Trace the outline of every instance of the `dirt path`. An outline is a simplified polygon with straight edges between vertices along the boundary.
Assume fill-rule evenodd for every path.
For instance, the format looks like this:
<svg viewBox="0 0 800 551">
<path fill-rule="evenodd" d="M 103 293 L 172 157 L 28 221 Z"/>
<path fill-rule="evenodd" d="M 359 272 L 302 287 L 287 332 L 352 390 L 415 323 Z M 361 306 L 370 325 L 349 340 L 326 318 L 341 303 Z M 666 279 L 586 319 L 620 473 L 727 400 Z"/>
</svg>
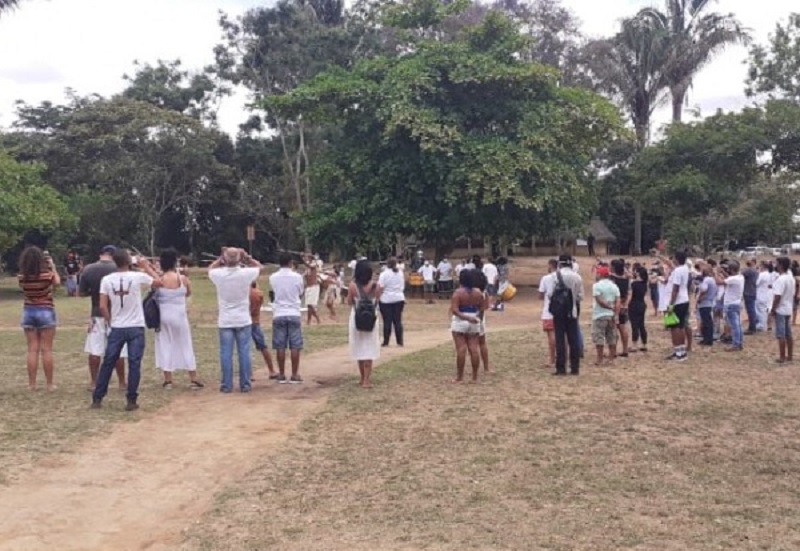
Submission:
<svg viewBox="0 0 800 551">
<path fill-rule="evenodd" d="M 215 493 L 226 487 L 265 454 L 276 450 L 298 426 L 301 421 L 324 405 L 331 387 L 356 370 L 345 346 L 305 356 L 300 368 L 307 381 L 304 385 L 274 385 L 260 379 L 251 394 L 220 395 L 212 389 L 178 398 L 167 407 L 132 424 L 116 425 L 108 436 L 89 440 L 72 454 L 47 458 L 14 484 L 0 490 L 0 551 L 51 550 L 161 550 L 178 548 L 186 529 L 208 509 Z M 394 347 L 384 349 L 381 362 L 449 342 L 449 332 L 439 329 L 409 334 L 409 345 L 402 349 Z M 109 400 L 106 407 L 121 407 L 120 400 Z"/>
</svg>

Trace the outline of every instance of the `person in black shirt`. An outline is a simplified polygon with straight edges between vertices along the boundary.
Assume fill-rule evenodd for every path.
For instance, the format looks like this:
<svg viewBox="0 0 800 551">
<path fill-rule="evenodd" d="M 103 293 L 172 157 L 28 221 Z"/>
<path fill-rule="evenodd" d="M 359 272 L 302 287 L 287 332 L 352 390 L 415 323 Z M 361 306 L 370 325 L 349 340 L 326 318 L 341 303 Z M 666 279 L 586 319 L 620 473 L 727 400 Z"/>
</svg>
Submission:
<svg viewBox="0 0 800 551">
<path fill-rule="evenodd" d="M 76 297 L 78 294 L 78 278 L 82 268 L 81 260 L 73 250 L 69 250 L 64 263 L 64 269 L 67 275 L 66 282 L 66 288 L 69 297 Z"/>
<path fill-rule="evenodd" d="M 624 260 L 620 259 L 611 260 L 611 281 L 616 284 L 620 292 L 620 309 L 617 323 L 617 327 L 622 345 L 622 353 L 617 356 L 621 357 L 627 357 L 629 352 L 629 337 L 627 324 L 628 322 L 628 307 L 630 283 L 629 277 L 626 273 Z"/>
<path fill-rule="evenodd" d="M 635 351 L 640 338 L 641 338 L 641 347 L 638 351 L 647 352 L 648 335 L 645 324 L 647 305 L 646 300 L 648 293 L 648 273 L 646 268 L 640 266 L 635 272 L 636 278 L 631 284 L 631 297 L 628 306 L 628 313 L 632 328 L 632 351 Z"/>
</svg>

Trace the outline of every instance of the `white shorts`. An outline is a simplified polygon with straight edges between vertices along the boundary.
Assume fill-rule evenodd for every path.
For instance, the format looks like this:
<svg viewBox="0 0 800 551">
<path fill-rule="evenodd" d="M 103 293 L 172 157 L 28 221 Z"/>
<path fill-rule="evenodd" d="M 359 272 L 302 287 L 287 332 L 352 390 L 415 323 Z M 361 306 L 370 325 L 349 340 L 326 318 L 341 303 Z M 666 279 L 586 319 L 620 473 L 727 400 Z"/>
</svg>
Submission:
<svg viewBox="0 0 800 551">
<path fill-rule="evenodd" d="M 314 285 L 316 286 L 307 287 L 305 291 L 305 305 L 308 306 L 314 307 L 318 306 L 320 295 L 320 285 Z"/>
<path fill-rule="evenodd" d="M 88 328 L 85 344 L 84 352 L 92 356 L 103 357 L 106 349 L 108 328 L 105 319 L 101 317 L 93 317 Z M 122 349 L 120 358 L 128 358 L 127 348 L 126 344 Z"/>
<path fill-rule="evenodd" d="M 451 323 L 451 331 L 454 333 L 458 333 L 468 335 L 479 335 L 480 333 L 481 323 L 473 323 L 455 316 L 453 316 Z"/>
</svg>

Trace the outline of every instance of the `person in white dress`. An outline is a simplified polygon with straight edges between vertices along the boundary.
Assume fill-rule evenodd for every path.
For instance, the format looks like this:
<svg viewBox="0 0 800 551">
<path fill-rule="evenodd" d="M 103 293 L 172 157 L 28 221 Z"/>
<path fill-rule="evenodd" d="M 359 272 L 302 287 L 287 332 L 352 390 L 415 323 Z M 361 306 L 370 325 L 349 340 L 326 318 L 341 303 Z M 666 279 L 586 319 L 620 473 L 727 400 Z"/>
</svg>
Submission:
<svg viewBox="0 0 800 551">
<path fill-rule="evenodd" d="M 197 378 L 196 361 L 192 341 L 191 331 L 187 314 L 186 301 L 191 294 L 191 284 L 189 278 L 178 273 L 178 258 L 175 250 L 164 250 L 160 257 L 160 265 L 163 272 L 161 279 L 162 286 L 158 290 L 156 296 L 160 311 L 160 328 L 155 335 L 155 353 L 156 367 L 163 372 L 164 381 L 162 385 L 164 389 L 171 389 L 173 384 L 173 372 L 181 370 L 189 371 L 191 389 L 201 389 L 205 385 Z"/>
<path fill-rule="evenodd" d="M 359 298 L 363 296 L 368 297 L 375 303 L 380 299 L 381 289 L 373 280 L 373 271 L 368 261 L 359 261 L 355 268 L 353 278 L 349 286 L 348 303 L 352 306 L 349 324 L 349 340 L 350 352 L 353 360 L 357 361 L 361 378 L 360 386 L 364 388 L 372 388 L 371 377 L 373 366 L 373 362 L 380 357 L 379 324 L 377 320 L 372 331 L 361 331 L 356 328 L 355 317 L 355 311 Z"/>
</svg>

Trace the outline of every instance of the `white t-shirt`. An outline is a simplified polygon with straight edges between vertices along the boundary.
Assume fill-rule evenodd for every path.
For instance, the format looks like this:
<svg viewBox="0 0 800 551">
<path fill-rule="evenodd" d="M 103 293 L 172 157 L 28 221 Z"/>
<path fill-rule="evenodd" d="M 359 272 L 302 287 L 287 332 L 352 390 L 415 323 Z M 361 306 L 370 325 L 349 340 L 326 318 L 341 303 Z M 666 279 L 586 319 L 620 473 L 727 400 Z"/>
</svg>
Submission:
<svg viewBox="0 0 800 551">
<path fill-rule="evenodd" d="M 271 288 L 275 296 L 273 304 L 273 319 L 281 317 L 301 317 L 301 296 L 305 293 L 305 288 L 302 276 L 289 268 L 281 268 L 279 271 L 272 274 L 269 279 Z"/>
<path fill-rule="evenodd" d="M 463 269 L 472 270 L 476 269 L 476 267 L 474 263 L 472 262 L 467 262 L 463 267 Z"/>
<path fill-rule="evenodd" d="M 745 281 L 744 276 L 740 274 L 736 274 L 725 279 L 725 287 L 724 302 L 725 306 L 732 305 L 740 305 L 743 299 L 744 285 Z"/>
<path fill-rule="evenodd" d="M 552 296 L 557 279 L 556 273 L 549 273 L 540 280 L 538 291 L 544 295 L 544 302 L 541 317 L 542 320 L 552 320 L 553 316 L 549 311 L 550 296 Z"/>
<path fill-rule="evenodd" d="M 774 313 L 785 316 L 791 316 L 793 312 L 793 305 L 795 294 L 795 280 L 791 273 L 786 273 L 779 276 L 773 285 L 773 295 L 782 297 Z"/>
<path fill-rule="evenodd" d="M 494 264 L 486 262 L 482 269 L 483 273 L 486 277 L 489 285 L 496 285 L 499 273 L 497 268 Z"/>
<path fill-rule="evenodd" d="M 451 281 L 453 276 L 453 270 L 452 266 L 449 262 L 443 261 L 438 264 L 437 269 L 440 281 Z"/>
<path fill-rule="evenodd" d="M 383 290 L 381 295 L 380 302 L 386 304 L 391 304 L 401 302 L 405 300 L 404 295 L 405 279 L 402 271 L 395 272 L 390 269 L 386 269 L 379 275 L 378 284 Z"/>
<path fill-rule="evenodd" d="M 433 283 L 435 280 L 434 276 L 435 272 L 435 268 L 430 265 L 426 265 L 428 266 L 423 265 L 418 271 L 422 275 L 425 282 L 428 283 Z"/>
<path fill-rule="evenodd" d="M 757 301 L 761 303 L 769 303 L 774 295 L 771 290 L 772 280 L 772 274 L 767 271 L 760 272 L 756 283 Z"/>
<path fill-rule="evenodd" d="M 116 272 L 103 277 L 100 286 L 100 294 L 108 296 L 111 310 L 111 328 L 130 328 L 145 327 L 141 290 L 143 286 L 149 287 L 154 280 L 147 273 L 127 271 L 129 272 Z"/>
<path fill-rule="evenodd" d="M 690 273 L 688 267 L 684 265 L 676 268 L 670 274 L 667 287 L 667 291 L 671 301 L 671 296 L 675 284 L 679 286 L 677 297 L 675 303 L 677 305 L 687 303 L 690 301 L 689 297 L 688 286 L 690 278 Z"/>
<path fill-rule="evenodd" d="M 216 287 L 218 306 L 218 328 L 238 328 L 247 326 L 252 324 L 249 307 L 249 300 L 251 283 L 258 278 L 261 269 L 252 267 L 222 267 L 209 270 L 209 277 Z"/>
</svg>

